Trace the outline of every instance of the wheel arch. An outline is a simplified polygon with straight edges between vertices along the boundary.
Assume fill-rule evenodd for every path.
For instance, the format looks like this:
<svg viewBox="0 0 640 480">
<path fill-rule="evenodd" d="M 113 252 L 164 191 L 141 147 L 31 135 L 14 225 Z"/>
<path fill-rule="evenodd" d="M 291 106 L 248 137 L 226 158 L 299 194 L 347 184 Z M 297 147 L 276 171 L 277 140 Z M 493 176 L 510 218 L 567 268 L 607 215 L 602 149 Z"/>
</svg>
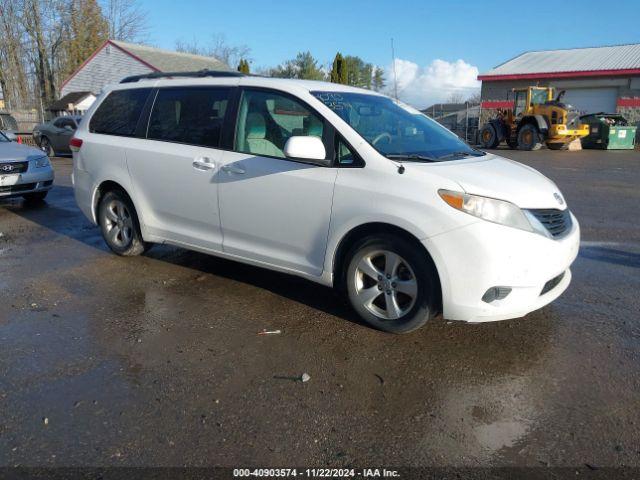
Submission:
<svg viewBox="0 0 640 480">
<path fill-rule="evenodd" d="M 413 245 L 425 254 L 428 260 L 436 274 L 436 298 L 438 311 L 442 312 L 442 282 L 441 275 L 431 254 L 420 240 L 411 232 L 401 227 L 385 222 L 368 222 L 354 227 L 344 234 L 338 243 L 334 253 L 331 268 L 333 276 L 333 285 L 339 289 L 345 289 L 344 283 L 346 272 L 346 257 L 353 246 L 362 239 L 370 236 L 383 234 L 399 236 Z"/>
<path fill-rule="evenodd" d="M 104 195 L 110 191 L 118 190 L 125 194 L 134 206 L 137 219 L 141 227 L 144 225 L 137 205 L 132 196 L 122 184 L 113 180 L 103 180 L 95 189 L 92 204 L 92 213 L 97 222 L 98 216 L 98 210 L 100 201 Z"/>
<path fill-rule="evenodd" d="M 548 126 L 546 118 L 542 115 L 536 114 L 538 115 L 529 115 L 524 117 L 519 123 L 518 127 L 518 131 L 524 126 L 529 124 L 533 125 L 537 128 L 540 133 L 546 135 L 548 131 L 549 126 Z"/>
</svg>

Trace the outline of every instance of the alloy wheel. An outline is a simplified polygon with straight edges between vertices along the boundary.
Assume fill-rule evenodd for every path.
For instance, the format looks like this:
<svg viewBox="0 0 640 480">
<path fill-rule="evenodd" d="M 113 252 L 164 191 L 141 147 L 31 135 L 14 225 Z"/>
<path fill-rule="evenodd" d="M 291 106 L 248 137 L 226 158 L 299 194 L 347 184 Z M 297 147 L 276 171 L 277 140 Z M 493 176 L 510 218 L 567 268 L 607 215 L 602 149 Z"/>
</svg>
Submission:
<svg viewBox="0 0 640 480">
<path fill-rule="evenodd" d="M 131 242 L 133 238 L 134 230 L 133 220 L 128 208 L 122 201 L 115 199 L 108 204 L 104 210 L 104 221 L 107 240 L 118 248 L 126 248 Z"/>
<path fill-rule="evenodd" d="M 375 316 L 384 320 L 396 320 L 407 314 L 414 307 L 418 293 L 418 285 L 415 273 L 407 261 L 394 252 L 386 250 L 363 253 L 356 261 L 356 267 L 350 280 L 353 284 L 353 289 L 355 293 L 354 300 Z"/>
</svg>

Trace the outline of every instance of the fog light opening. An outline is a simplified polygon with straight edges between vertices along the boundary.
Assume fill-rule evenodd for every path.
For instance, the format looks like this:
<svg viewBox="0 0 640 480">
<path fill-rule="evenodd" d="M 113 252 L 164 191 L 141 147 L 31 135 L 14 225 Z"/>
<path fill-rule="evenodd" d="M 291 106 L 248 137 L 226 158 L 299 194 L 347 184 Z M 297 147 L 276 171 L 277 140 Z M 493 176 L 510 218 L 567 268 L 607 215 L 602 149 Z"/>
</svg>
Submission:
<svg viewBox="0 0 640 480">
<path fill-rule="evenodd" d="M 505 298 L 510 294 L 512 290 L 510 287 L 500 286 L 496 286 L 488 289 L 483 296 L 482 300 L 487 303 L 491 303 L 496 300 L 501 300 Z"/>
</svg>

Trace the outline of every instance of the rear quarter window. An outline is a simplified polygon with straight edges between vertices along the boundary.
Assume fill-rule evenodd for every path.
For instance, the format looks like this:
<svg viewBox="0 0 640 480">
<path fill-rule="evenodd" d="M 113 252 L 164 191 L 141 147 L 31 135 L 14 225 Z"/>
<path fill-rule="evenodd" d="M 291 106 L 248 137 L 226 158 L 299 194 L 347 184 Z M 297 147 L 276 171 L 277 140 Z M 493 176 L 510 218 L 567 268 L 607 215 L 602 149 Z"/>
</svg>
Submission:
<svg viewBox="0 0 640 480">
<path fill-rule="evenodd" d="M 134 136 L 140 116 L 151 89 L 138 89 L 120 90 L 112 91 L 100 105 L 92 117 L 89 126 L 90 132 L 102 134 L 122 136 Z"/>
</svg>

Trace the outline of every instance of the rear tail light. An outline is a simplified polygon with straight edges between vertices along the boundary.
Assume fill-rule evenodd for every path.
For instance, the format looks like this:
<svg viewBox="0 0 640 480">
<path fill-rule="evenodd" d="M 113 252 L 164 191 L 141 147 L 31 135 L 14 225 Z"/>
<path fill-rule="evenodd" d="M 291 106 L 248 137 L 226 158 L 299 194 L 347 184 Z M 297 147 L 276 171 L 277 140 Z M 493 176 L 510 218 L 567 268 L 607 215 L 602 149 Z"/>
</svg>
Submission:
<svg viewBox="0 0 640 480">
<path fill-rule="evenodd" d="M 71 139 L 69 144 L 71 151 L 75 152 L 79 151 L 83 143 L 83 140 L 73 137 Z"/>
</svg>

